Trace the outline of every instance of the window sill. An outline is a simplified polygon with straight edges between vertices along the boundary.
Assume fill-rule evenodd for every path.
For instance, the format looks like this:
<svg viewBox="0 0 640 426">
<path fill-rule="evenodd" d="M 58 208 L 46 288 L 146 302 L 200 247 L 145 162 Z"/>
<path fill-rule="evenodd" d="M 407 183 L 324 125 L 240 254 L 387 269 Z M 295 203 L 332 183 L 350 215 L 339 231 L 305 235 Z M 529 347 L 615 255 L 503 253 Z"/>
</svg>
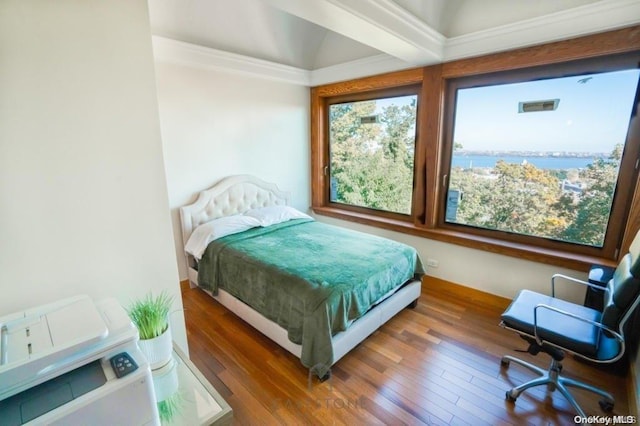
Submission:
<svg viewBox="0 0 640 426">
<path fill-rule="evenodd" d="M 609 266 L 615 266 L 616 262 L 610 259 L 560 251 L 484 237 L 452 230 L 437 228 L 428 228 L 404 221 L 380 217 L 375 215 L 344 210 L 333 207 L 311 207 L 316 214 L 413 235 L 444 242 L 527 260 L 581 271 L 588 271 L 591 265 L 598 264 Z"/>
</svg>

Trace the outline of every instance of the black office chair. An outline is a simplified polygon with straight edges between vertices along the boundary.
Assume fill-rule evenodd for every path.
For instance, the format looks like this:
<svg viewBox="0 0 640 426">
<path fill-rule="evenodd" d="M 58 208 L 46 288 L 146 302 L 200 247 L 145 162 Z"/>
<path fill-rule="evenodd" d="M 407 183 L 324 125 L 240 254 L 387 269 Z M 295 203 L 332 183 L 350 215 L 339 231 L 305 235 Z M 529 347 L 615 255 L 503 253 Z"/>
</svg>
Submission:
<svg viewBox="0 0 640 426">
<path fill-rule="evenodd" d="M 602 313 L 596 310 L 555 298 L 555 280 L 562 279 L 589 286 L 593 284 L 559 274 L 553 275 L 551 283 L 551 297 L 527 290 L 522 290 L 502 315 L 501 327 L 518 332 L 521 337 L 529 343 L 528 353 L 535 355 L 541 351 L 550 355 L 552 359 L 548 371 L 524 361 L 507 355 L 502 358 L 501 363 L 507 367 L 511 361 L 537 373 L 541 376 L 506 391 L 506 399 L 514 402 L 523 391 L 534 386 L 547 385 L 551 391 L 558 390 L 569 402 L 581 417 L 587 416 L 566 388 L 573 387 L 584 389 L 602 396 L 600 406 L 605 411 L 612 411 L 614 404 L 614 398 L 610 393 L 589 385 L 560 375 L 562 368 L 562 360 L 567 352 L 596 363 L 612 363 L 623 357 L 625 350 L 625 324 L 640 302 L 640 232 L 635 238 L 628 253 L 622 258 L 615 271 L 613 278 L 607 284 L 604 297 L 604 309 Z"/>
</svg>

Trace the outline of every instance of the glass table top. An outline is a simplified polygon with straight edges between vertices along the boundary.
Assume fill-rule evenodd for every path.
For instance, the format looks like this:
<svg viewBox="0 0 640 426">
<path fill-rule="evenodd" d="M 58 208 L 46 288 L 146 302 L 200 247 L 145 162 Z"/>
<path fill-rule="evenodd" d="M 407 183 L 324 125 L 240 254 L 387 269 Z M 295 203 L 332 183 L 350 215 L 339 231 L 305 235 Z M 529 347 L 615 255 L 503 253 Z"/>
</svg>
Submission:
<svg viewBox="0 0 640 426">
<path fill-rule="evenodd" d="M 217 392 L 189 359 L 174 344 L 174 350 L 172 358 L 166 365 L 152 372 L 161 423 L 165 425 L 192 425 L 225 424 L 231 420 L 231 408 Z"/>
</svg>

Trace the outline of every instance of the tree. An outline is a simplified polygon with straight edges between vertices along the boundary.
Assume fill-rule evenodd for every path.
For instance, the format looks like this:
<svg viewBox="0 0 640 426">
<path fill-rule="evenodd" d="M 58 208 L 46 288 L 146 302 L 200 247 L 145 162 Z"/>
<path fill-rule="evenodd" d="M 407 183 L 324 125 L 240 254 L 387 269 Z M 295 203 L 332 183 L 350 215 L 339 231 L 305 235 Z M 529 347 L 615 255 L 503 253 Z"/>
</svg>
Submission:
<svg viewBox="0 0 640 426">
<path fill-rule="evenodd" d="M 385 130 L 381 138 L 381 143 L 384 151 L 385 157 L 395 161 L 399 159 L 405 162 L 406 168 L 412 169 L 414 162 L 415 140 L 416 106 L 416 102 L 414 99 L 411 104 L 401 106 L 395 105 L 391 105 L 385 108 L 380 120 Z"/>
<path fill-rule="evenodd" d="M 539 169 L 531 164 L 514 164 L 498 161 L 491 175 L 485 175 L 475 172 L 471 169 L 464 171 L 456 169 L 452 174 L 452 187 L 459 186 L 463 194 L 456 222 L 491 229 L 522 234 L 555 237 L 563 223 L 554 210 L 554 204 L 559 195 L 559 183 L 556 177 L 548 171 Z"/>
<path fill-rule="evenodd" d="M 608 159 L 596 159 L 583 170 L 560 174 L 556 171 L 539 169 L 531 164 L 511 164 L 499 161 L 489 175 L 481 169 L 452 168 L 450 188 L 461 190 L 462 196 L 454 222 L 484 228 L 543 237 L 593 246 L 602 246 L 608 224 L 623 146 L 617 144 Z M 562 176 L 570 177 L 574 183 L 582 183 L 582 193 L 563 192 L 560 184 Z"/>
<path fill-rule="evenodd" d="M 374 101 L 330 105 L 330 135 L 331 179 L 337 186 L 337 191 L 334 201 L 377 209 L 410 214 L 413 183 L 413 168 L 415 145 L 415 120 L 416 104 L 414 100 L 410 105 L 392 105 L 385 107 L 379 115 L 379 124 L 361 124 L 360 117 L 374 115 L 376 106 Z"/>
<path fill-rule="evenodd" d="M 618 143 L 614 148 L 608 159 L 597 159 L 580 173 L 580 179 L 587 184 L 573 210 L 574 214 L 571 223 L 566 229 L 562 236 L 564 240 L 601 247 L 603 245 L 612 205 L 623 146 Z"/>
<path fill-rule="evenodd" d="M 623 146 L 618 144 L 607 159 L 596 159 L 583 170 L 544 170 L 527 163 L 514 165 L 500 160 L 492 170 L 452 168 L 449 188 L 460 190 L 462 195 L 453 219 L 456 223 L 513 233 L 536 236 L 596 246 L 602 246 L 608 223 Z M 413 183 L 415 144 L 416 100 L 409 105 L 388 105 L 380 111 L 376 107 L 376 100 L 331 105 L 329 109 L 330 127 L 330 163 L 332 186 L 337 188 L 331 199 L 338 202 L 382 210 L 410 214 Z M 563 191 L 561 182 L 569 178 L 573 184 L 583 184 L 582 193 Z M 377 114 L 377 123 L 362 123 L 361 118 Z M 462 145 L 455 141 L 454 150 L 462 149 Z"/>
</svg>

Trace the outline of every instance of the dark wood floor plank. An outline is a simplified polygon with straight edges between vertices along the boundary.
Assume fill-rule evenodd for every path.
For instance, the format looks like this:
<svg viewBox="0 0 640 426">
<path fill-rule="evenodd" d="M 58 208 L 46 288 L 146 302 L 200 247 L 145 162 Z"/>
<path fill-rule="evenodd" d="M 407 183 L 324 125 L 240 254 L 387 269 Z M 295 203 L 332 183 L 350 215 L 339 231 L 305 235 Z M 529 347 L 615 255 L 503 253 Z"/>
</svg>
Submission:
<svg viewBox="0 0 640 426">
<path fill-rule="evenodd" d="M 351 375 L 348 380 L 338 384 L 343 385 L 351 390 L 355 395 L 359 395 L 359 399 L 365 398 L 365 403 L 364 407 L 373 414 L 378 416 L 378 419 L 398 419 L 400 423 L 394 422 L 385 422 L 385 424 L 421 424 L 420 420 L 411 414 L 410 412 L 395 404 L 377 391 L 377 388 L 370 383 L 362 379 L 361 375 Z M 372 406 L 367 402 L 370 401 L 375 406 Z M 379 411 L 383 412 L 378 415 Z"/>
<path fill-rule="evenodd" d="M 515 334 L 498 326 L 500 315 L 509 302 L 503 299 L 433 279 L 426 282 L 417 308 L 402 311 L 332 367 L 333 376 L 326 383 L 308 379 L 308 372 L 295 357 L 255 330 L 199 289 L 191 289 L 183 282 L 182 291 L 191 359 L 233 408 L 235 424 L 342 424 L 353 426 L 363 424 L 496 425 L 556 425 L 573 424 L 574 410 L 558 392 L 551 393 L 543 386 L 524 392 L 514 404 L 503 399 L 507 389 L 535 377 L 534 373 L 514 364 L 506 368 L 500 365 L 500 358 L 507 353 L 546 368 L 549 356 L 514 352 L 515 348 L 526 349 L 526 343 Z M 607 389 L 616 397 L 615 415 L 629 415 L 624 375 L 566 357 L 563 374 Z M 573 394 L 589 415 L 603 415 L 598 406 L 598 397 L 577 389 Z"/>
<path fill-rule="evenodd" d="M 377 403 L 365 396 L 362 396 L 360 399 L 361 406 L 365 409 L 383 425 L 396 425 L 404 423 L 397 417 L 392 413 L 387 411 Z"/>
</svg>

